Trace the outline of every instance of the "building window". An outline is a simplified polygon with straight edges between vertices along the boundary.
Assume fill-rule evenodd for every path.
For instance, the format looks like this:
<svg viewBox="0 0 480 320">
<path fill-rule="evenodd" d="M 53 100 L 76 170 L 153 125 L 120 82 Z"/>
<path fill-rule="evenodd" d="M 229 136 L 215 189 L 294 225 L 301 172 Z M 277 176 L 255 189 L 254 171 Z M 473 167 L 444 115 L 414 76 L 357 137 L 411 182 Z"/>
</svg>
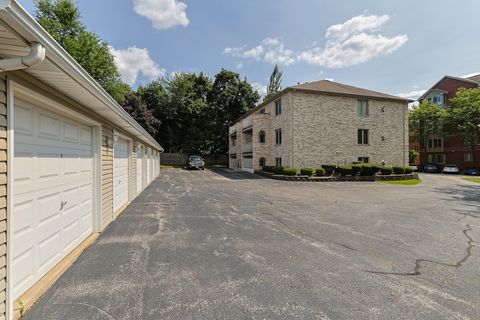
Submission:
<svg viewBox="0 0 480 320">
<path fill-rule="evenodd" d="M 266 159 L 262 157 L 262 158 L 259 159 L 259 166 L 263 168 L 264 167 L 266 166 Z"/>
<path fill-rule="evenodd" d="M 260 110 L 260 114 L 265 114 L 266 113 L 265 108 L 263 108 Z"/>
<path fill-rule="evenodd" d="M 369 130 L 367 129 L 358 129 L 358 144 L 363 145 L 368 145 L 369 143 Z"/>
<path fill-rule="evenodd" d="M 260 131 L 259 134 L 259 142 L 261 143 L 265 143 L 266 141 L 265 133 L 264 131 Z"/>
<path fill-rule="evenodd" d="M 282 112 L 282 101 L 283 100 L 279 99 L 275 101 L 275 115 L 280 115 Z"/>
<path fill-rule="evenodd" d="M 275 132 L 276 141 L 276 145 L 281 145 L 282 143 L 282 130 L 280 129 L 276 129 Z"/>
<path fill-rule="evenodd" d="M 359 116 L 368 116 L 369 114 L 369 105 L 367 100 L 358 100 L 357 108 L 357 112 Z"/>
<path fill-rule="evenodd" d="M 464 156 L 464 161 L 467 162 L 473 162 L 473 154 L 471 153 L 465 153 Z"/>
<path fill-rule="evenodd" d="M 428 148 L 442 148 L 443 146 L 443 139 L 439 138 L 437 139 L 429 139 L 428 142 Z"/>
<path fill-rule="evenodd" d="M 428 157 L 428 163 L 437 164 L 444 164 L 445 162 L 445 155 L 443 154 L 429 154 Z"/>
<path fill-rule="evenodd" d="M 232 143 L 232 146 L 235 146 L 236 144 L 236 137 L 232 137 L 231 139 Z"/>
<path fill-rule="evenodd" d="M 275 158 L 276 167 L 277 166 L 282 166 L 282 158 L 280 157 L 279 157 Z"/>
<path fill-rule="evenodd" d="M 358 157 L 358 162 L 365 163 L 369 163 L 369 157 Z"/>
</svg>

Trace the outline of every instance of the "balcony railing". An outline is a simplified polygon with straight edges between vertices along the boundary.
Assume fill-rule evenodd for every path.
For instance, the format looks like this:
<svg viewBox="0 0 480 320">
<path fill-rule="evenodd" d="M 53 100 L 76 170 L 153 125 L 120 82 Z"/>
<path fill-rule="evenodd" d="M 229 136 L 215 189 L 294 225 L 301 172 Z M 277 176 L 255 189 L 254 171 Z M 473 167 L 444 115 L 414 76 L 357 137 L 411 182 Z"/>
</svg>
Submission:
<svg viewBox="0 0 480 320">
<path fill-rule="evenodd" d="M 251 128 L 253 124 L 253 116 L 252 118 L 251 116 L 247 118 L 242 121 L 242 129 L 244 130 L 248 128 Z"/>
<path fill-rule="evenodd" d="M 252 143 L 246 143 L 244 144 L 243 144 L 242 148 L 242 152 L 245 153 L 249 153 L 253 152 L 253 147 Z"/>
</svg>

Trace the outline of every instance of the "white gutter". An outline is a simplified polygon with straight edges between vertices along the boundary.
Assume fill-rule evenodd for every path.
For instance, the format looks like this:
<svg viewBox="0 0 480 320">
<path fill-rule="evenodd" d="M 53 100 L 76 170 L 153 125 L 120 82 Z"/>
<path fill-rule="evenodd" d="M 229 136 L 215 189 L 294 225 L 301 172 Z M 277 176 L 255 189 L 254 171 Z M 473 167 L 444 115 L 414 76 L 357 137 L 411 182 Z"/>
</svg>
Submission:
<svg viewBox="0 0 480 320">
<path fill-rule="evenodd" d="M 27 56 L 14 58 L 4 59 L 0 60 L 0 72 L 11 71 L 15 70 L 26 69 L 35 65 L 39 64 L 43 62 L 45 58 L 46 51 L 45 47 L 41 44 L 36 42 L 31 45 L 31 51 Z"/>
<path fill-rule="evenodd" d="M 127 123 L 132 130 L 124 129 L 128 131 L 146 144 L 162 152 L 164 151 L 158 142 L 139 124 L 95 81 L 38 23 L 16 0 L 0 0 L 0 17 L 13 27 L 15 31 L 31 42 L 41 42 L 47 50 L 47 58 L 55 62 L 60 68 L 74 79 L 77 83 L 88 91 L 98 99 L 105 106 Z"/>
</svg>

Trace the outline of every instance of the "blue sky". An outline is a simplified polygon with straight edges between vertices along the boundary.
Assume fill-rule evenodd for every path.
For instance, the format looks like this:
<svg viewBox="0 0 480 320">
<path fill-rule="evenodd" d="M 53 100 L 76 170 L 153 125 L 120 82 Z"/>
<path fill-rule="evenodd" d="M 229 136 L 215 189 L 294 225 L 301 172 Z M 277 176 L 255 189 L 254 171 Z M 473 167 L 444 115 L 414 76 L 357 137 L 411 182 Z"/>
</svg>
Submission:
<svg viewBox="0 0 480 320">
<path fill-rule="evenodd" d="M 303 82 L 327 79 L 393 94 L 402 94 L 414 98 L 446 74 L 456 76 L 480 72 L 480 44 L 478 40 L 480 0 L 465 0 L 459 5 L 451 1 L 375 0 L 356 1 L 348 0 L 238 0 L 234 1 L 216 0 L 78 0 L 83 22 L 110 43 L 124 79 L 135 87 L 156 77 L 180 71 L 203 72 L 213 75 L 223 67 L 236 71 L 260 89 L 266 85 L 274 64 L 278 63 L 283 71 L 283 87 Z M 34 0 L 18 0 L 28 11 L 34 12 Z"/>
</svg>

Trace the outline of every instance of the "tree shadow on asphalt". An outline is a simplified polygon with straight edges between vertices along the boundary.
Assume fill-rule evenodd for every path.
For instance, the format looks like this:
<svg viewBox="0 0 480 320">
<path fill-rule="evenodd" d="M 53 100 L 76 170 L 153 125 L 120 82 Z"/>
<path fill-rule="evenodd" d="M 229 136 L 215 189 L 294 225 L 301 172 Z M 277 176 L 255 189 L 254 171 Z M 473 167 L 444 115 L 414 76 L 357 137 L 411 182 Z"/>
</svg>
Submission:
<svg viewBox="0 0 480 320">
<path fill-rule="evenodd" d="M 480 187 L 473 185 L 454 185 L 447 187 L 441 187 L 433 189 L 437 194 L 443 194 L 443 199 L 449 201 L 453 201 L 458 202 L 470 208 L 469 210 L 454 210 L 459 214 L 476 218 L 480 218 Z"/>
<path fill-rule="evenodd" d="M 232 180 L 256 180 L 267 179 L 263 177 L 262 176 L 243 171 L 236 171 L 226 168 L 208 168 L 210 171 L 225 178 Z"/>
</svg>

